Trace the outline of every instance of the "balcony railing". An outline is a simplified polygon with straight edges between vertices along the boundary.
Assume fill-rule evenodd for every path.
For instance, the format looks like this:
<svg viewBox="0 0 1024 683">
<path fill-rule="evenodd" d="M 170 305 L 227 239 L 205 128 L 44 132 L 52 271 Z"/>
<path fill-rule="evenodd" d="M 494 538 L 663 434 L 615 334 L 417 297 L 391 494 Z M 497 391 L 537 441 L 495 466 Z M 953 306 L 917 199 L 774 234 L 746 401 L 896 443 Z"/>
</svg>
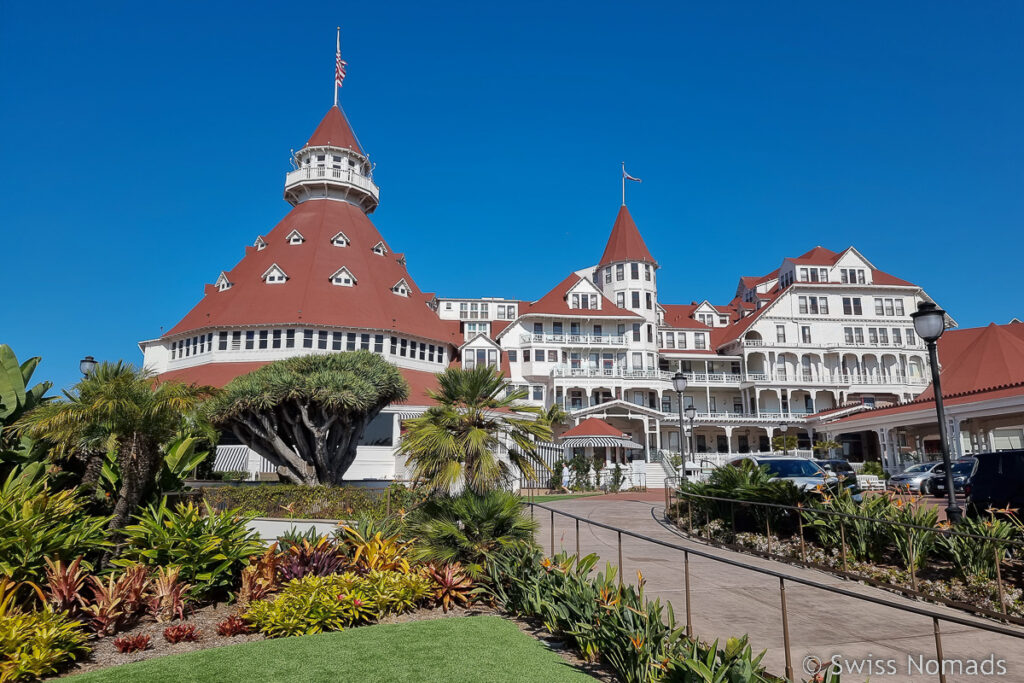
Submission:
<svg viewBox="0 0 1024 683">
<path fill-rule="evenodd" d="M 303 167 L 287 173 L 285 184 L 286 189 L 305 181 L 312 180 L 320 180 L 353 186 L 366 192 L 376 198 L 379 194 L 379 189 L 372 180 L 350 169 L 323 167 Z"/>
<path fill-rule="evenodd" d="M 682 373 L 692 385 L 737 385 L 743 382 L 759 384 L 774 384 L 781 383 L 807 385 L 925 385 L 928 381 L 922 377 L 913 377 L 905 375 L 882 375 L 878 376 L 848 373 L 824 373 L 817 375 L 805 372 L 791 373 L 777 372 L 770 373 Z M 638 379 L 651 379 L 669 382 L 675 373 L 667 371 L 648 369 L 633 369 L 616 366 L 612 367 L 594 367 L 590 366 L 572 367 L 562 365 L 551 370 L 552 377 Z"/>
<path fill-rule="evenodd" d="M 795 348 L 829 350 L 843 349 L 847 348 L 861 350 L 875 348 L 881 348 L 902 350 L 920 350 L 924 348 L 924 344 L 920 342 L 910 343 L 897 343 L 891 340 L 874 342 L 870 341 L 850 341 L 818 343 L 798 341 L 782 341 L 743 339 L 730 343 L 740 345 L 745 348 L 760 348 L 764 347 L 781 348 Z"/>
<path fill-rule="evenodd" d="M 540 343 L 567 345 L 600 346 L 616 346 L 621 347 L 626 345 L 626 339 L 624 335 L 565 334 L 552 334 L 520 334 L 521 343 L 531 344 Z"/>
</svg>

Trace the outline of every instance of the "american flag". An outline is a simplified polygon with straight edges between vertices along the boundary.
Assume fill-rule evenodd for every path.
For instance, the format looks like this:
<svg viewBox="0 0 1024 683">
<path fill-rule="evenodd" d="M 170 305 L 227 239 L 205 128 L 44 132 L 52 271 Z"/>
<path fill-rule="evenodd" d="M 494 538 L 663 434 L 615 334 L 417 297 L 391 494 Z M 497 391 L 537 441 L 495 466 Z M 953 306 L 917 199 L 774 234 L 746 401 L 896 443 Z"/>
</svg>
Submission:
<svg viewBox="0 0 1024 683">
<path fill-rule="evenodd" d="M 642 182 L 642 180 L 638 178 L 629 175 L 625 170 L 623 165 L 623 175 L 624 179 L 637 182 Z"/>
<path fill-rule="evenodd" d="M 341 57 L 340 44 L 336 54 L 336 68 L 335 85 L 340 88 L 342 86 L 346 73 L 346 68 L 347 64 Z"/>
</svg>

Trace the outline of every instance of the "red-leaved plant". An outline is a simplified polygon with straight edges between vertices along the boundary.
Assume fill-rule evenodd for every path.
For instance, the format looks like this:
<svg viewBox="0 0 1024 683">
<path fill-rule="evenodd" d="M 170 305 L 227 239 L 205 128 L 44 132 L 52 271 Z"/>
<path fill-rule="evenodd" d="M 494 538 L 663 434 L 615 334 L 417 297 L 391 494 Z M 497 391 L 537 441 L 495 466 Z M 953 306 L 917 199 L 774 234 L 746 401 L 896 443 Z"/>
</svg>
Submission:
<svg viewBox="0 0 1024 683">
<path fill-rule="evenodd" d="M 84 606 L 82 611 L 87 614 L 98 637 L 102 637 L 114 632 L 125 616 L 123 589 L 113 575 L 109 575 L 105 585 L 97 576 L 90 577 L 91 584 L 90 588 L 93 594 L 93 599 L 90 604 Z"/>
<path fill-rule="evenodd" d="M 429 575 L 433 583 L 435 600 L 443 609 L 445 613 L 459 604 L 466 605 L 471 601 L 472 580 L 463 573 L 461 564 L 457 562 L 439 569 L 431 566 L 429 570 Z"/>
<path fill-rule="evenodd" d="M 128 653 L 145 650 L 149 648 L 151 640 L 150 635 L 138 635 L 134 636 L 125 636 L 119 637 L 113 640 L 113 644 L 118 651 L 122 653 Z"/>
<path fill-rule="evenodd" d="M 201 631 L 191 624 L 183 624 L 167 627 L 163 633 L 165 640 L 173 644 L 189 641 L 198 641 L 201 636 Z"/>
<path fill-rule="evenodd" d="M 149 610 L 154 615 L 158 622 L 166 622 L 175 618 L 184 619 L 185 595 L 190 586 L 189 584 L 179 581 L 180 567 L 174 566 L 160 569 L 152 582 L 152 594 L 149 600 Z"/>
<path fill-rule="evenodd" d="M 144 565 L 136 564 L 127 567 L 119 578 L 117 583 L 120 594 L 124 601 L 124 609 L 127 617 L 131 617 L 141 613 L 147 606 L 147 600 L 151 582 L 148 570 Z"/>
<path fill-rule="evenodd" d="M 78 557 L 69 564 L 65 565 L 61 560 L 54 561 L 45 557 L 47 582 L 46 587 L 47 601 L 58 611 L 66 611 L 73 617 L 79 614 L 86 601 L 83 591 L 88 574 L 81 568 L 82 557 Z"/>
<path fill-rule="evenodd" d="M 232 637 L 237 635 L 249 633 L 250 631 L 248 624 L 243 619 L 236 615 L 232 615 L 218 625 L 217 629 L 219 635 L 227 637 Z"/>
</svg>

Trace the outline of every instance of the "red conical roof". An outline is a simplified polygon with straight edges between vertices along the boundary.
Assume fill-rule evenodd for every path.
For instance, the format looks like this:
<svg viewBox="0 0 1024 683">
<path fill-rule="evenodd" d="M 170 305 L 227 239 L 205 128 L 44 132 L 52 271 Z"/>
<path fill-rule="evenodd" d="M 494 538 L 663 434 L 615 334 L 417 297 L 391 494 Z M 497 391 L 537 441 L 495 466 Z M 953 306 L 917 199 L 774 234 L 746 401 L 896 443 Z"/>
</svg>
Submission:
<svg viewBox="0 0 1024 683">
<path fill-rule="evenodd" d="M 641 235 L 626 206 L 622 205 L 618 213 L 607 244 L 599 265 L 605 265 L 620 261 L 642 261 L 657 265 L 647 248 Z"/>
<path fill-rule="evenodd" d="M 224 292 L 208 285 L 206 296 L 166 335 L 175 335 L 189 331 L 222 327 L 264 325 L 327 326 L 399 331 L 422 338 L 449 343 L 453 341 L 452 331 L 427 304 L 431 296 L 420 291 L 403 264 L 401 255 L 393 253 L 364 212 L 349 202 L 320 199 L 299 203 L 263 238 L 267 245 L 261 250 L 248 246 L 242 260 L 225 274 L 232 286 Z M 352 287 L 334 285 L 329 279 L 342 267 L 347 268 L 357 283 Z M 288 278 L 284 283 L 267 284 L 262 276 L 275 264 Z M 392 288 L 403 279 L 410 290 L 408 297 L 393 293 Z M 346 247 L 335 246 L 331 241 L 340 231 L 350 240 Z M 297 230 L 304 240 L 298 244 L 290 244 L 286 236 Z M 374 253 L 373 248 L 382 242 L 387 250 L 385 256 Z"/>
<path fill-rule="evenodd" d="M 320 123 L 304 147 L 317 146 L 330 146 L 348 148 L 365 155 L 343 111 L 336 105 L 331 107 Z"/>
<path fill-rule="evenodd" d="M 605 436 L 622 438 L 624 433 L 598 418 L 588 418 L 576 426 L 562 434 L 560 438 L 590 436 Z"/>
</svg>

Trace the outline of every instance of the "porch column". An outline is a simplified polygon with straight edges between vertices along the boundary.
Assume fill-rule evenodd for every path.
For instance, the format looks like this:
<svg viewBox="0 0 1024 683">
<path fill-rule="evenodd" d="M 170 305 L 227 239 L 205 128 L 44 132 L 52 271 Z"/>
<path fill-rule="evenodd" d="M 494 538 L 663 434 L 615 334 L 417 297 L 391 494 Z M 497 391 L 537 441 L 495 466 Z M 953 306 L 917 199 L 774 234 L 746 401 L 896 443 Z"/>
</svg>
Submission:
<svg viewBox="0 0 1024 683">
<path fill-rule="evenodd" d="M 644 436 L 643 441 L 645 461 L 650 462 L 650 440 L 649 436 L 650 432 L 650 418 L 645 416 L 643 420 L 644 426 Z"/>
<path fill-rule="evenodd" d="M 729 426 L 725 426 L 724 428 L 727 439 L 727 454 L 730 455 L 733 453 L 732 441 L 733 427 Z"/>
<path fill-rule="evenodd" d="M 773 425 L 764 427 L 768 437 L 768 446 L 769 452 L 773 452 L 774 450 L 772 443 L 774 438 L 775 428 Z M 760 448 L 757 449 L 760 451 Z"/>
</svg>

